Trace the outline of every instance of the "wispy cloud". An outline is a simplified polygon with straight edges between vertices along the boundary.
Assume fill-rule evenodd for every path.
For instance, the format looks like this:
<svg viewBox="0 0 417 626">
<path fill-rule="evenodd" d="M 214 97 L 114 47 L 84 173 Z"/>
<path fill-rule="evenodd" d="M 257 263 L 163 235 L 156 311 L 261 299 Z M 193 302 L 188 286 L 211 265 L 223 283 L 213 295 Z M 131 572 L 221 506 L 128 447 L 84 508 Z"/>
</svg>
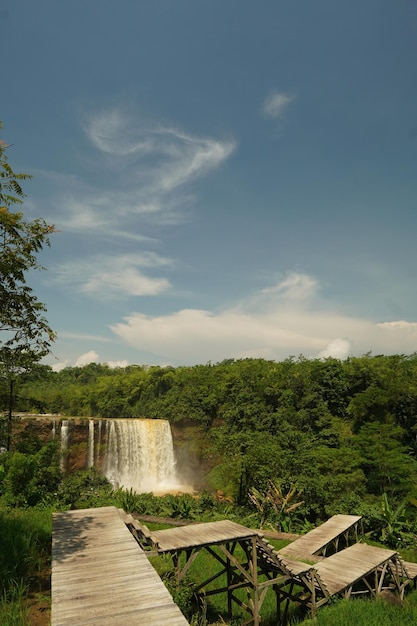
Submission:
<svg viewBox="0 0 417 626">
<path fill-rule="evenodd" d="M 142 270 L 151 270 L 157 268 L 172 266 L 172 261 L 150 252 L 148 253 L 124 254 L 116 256 L 112 255 L 99 255 L 88 259 L 72 261 L 62 265 L 55 270 L 52 276 L 52 281 L 77 288 L 84 292 L 106 299 L 111 299 L 122 295 L 135 296 L 156 295 L 166 290 L 171 286 L 166 278 L 146 276 Z"/>
<path fill-rule="evenodd" d="M 288 106 L 295 98 L 295 96 L 291 94 L 283 92 L 274 92 L 269 95 L 265 100 L 263 104 L 263 111 L 264 115 L 274 118 L 282 118 L 284 113 L 288 107 Z"/>
<path fill-rule="evenodd" d="M 192 182 L 195 178 L 206 175 L 210 170 L 214 169 L 230 156 L 236 147 L 235 141 L 230 139 L 220 140 L 192 135 L 172 126 L 155 123 L 146 123 L 140 119 L 125 115 L 119 110 L 114 109 L 90 117 L 84 124 L 85 133 L 95 147 L 101 152 L 112 157 L 112 165 L 118 158 L 125 167 L 127 156 L 135 176 L 141 179 L 142 183 L 148 183 L 147 194 L 158 192 L 164 193 L 182 185 Z"/>
<path fill-rule="evenodd" d="M 65 176 L 55 172 L 45 172 L 51 190 L 55 197 L 51 203 L 51 221 L 66 234 L 89 236 L 96 247 L 111 238 L 113 254 L 89 258 L 84 254 L 84 263 L 71 261 L 57 268 L 56 277 L 88 293 L 109 297 L 121 294 L 137 296 L 158 294 L 170 287 L 169 281 L 164 277 L 150 275 L 150 268 L 169 264 L 155 261 L 157 256 L 152 257 L 152 264 L 144 263 L 144 256 L 115 255 L 115 243 L 131 244 L 140 243 L 143 250 L 156 244 L 155 226 L 173 226 L 189 219 L 189 206 L 195 200 L 193 184 L 196 180 L 211 173 L 231 156 L 236 146 L 233 139 L 217 139 L 190 134 L 171 125 L 150 122 L 139 116 L 126 115 L 121 109 L 114 108 L 87 116 L 83 123 L 83 129 L 90 145 L 79 161 L 85 165 L 85 174 Z M 89 161 L 85 155 L 90 150 Z"/>
<path fill-rule="evenodd" d="M 417 349 L 417 324 L 391 323 L 383 324 L 367 319 L 353 317 L 334 310 L 331 304 L 320 299 L 318 281 L 309 275 L 291 274 L 276 285 L 259 293 L 256 297 L 240 303 L 233 308 L 217 312 L 195 309 L 183 309 L 171 314 L 152 317 L 138 312 L 130 314 L 122 322 L 111 325 L 111 330 L 129 345 L 155 355 L 155 362 L 171 362 L 177 365 L 180 357 L 183 364 L 210 361 L 216 362 L 226 358 L 262 357 L 272 359 L 281 359 L 291 355 L 303 354 L 307 357 L 327 357 L 344 358 L 350 354 L 360 355 L 370 351 L 380 353 L 409 352 Z"/>
<path fill-rule="evenodd" d="M 230 139 L 220 140 L 192 135 L 172 126 L 155 123 L 146 123 L 142 120 L 125 115 L 119 110 L 112 110 L 90 117 L 84 124 L 85 133 L 97 150 L 110 158 L 111 167 L 123 165 L 123 179 L 129 178 L 140 183 L 140 191 L 141 205 L 161 206 L 160 196 L 179 187 L 190 183 L 197 178 L 205 175 L 216 168 L 232 154 L 236 146 L 235 141 Z M 126 161 L 129 165 L 129 171 L 126 175 Z"/>
</svg>

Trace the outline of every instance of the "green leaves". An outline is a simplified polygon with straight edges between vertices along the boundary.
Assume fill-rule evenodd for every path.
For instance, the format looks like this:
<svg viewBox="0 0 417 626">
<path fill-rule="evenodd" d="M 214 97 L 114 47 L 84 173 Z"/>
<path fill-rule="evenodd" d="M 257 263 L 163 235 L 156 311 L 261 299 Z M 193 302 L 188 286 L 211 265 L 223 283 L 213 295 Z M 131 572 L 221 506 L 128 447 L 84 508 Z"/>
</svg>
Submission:
<svg viewBox="0 0 417 626">
<path fill-rule="evenodd" d="M 38 360 L 48 353 L 55 336 L 44 315 L 46 311 L 44 304 L 40 302 L 26 283 L 26 277 L 29 271 L 35 269 L 44 269 L 38 264 L 37 255 L 42 249 L 50 245 L 49 236 L 55 229 L 40 218 L 32 221 L 26 220 L 22 212 L 12 212 L 11 207 L 15 204 L 21 204 L 25 195 L 19 182 L 32 178 L 27 174 L 14 172 L 8 161 L 6 150 L 9 146 L 0 141 L 0 317 L 0 370 L 7 371 L 19 361 L 19 367 L 26 367 L 29 362 Z"/>
</svg>

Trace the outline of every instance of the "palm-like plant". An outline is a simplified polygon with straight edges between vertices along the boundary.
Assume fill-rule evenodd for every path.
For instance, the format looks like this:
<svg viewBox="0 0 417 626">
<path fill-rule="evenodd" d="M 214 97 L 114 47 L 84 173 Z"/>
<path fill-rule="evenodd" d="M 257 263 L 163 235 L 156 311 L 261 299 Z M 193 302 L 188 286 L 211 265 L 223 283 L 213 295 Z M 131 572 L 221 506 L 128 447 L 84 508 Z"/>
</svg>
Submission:
<svg viewBox="0 0 417 626">
<path fill-rule="evenodd" d="M 402 501 L 397 507 L 393 507 L 388 500 L 387 494 L 384 492 L 382 496 L 381 508 L 385 525 L 381 530 L 381 541 L 392 547 L 398 547 L 403 541 L 409 539 L 412 531 L 412 525 L 407 514 L 409 506 L 417 507 L 417 500 L 414 498 Z"/>
<path fill-rule="evenodd" d="M 274 526 L 276 530 L 284 530 L 288 532 L 291 528 L 292 518 L 292 513 L 305 502 L 297 499 L 301 496 L 301 492 L 296 484 L 292 484 L 285 494 L 280 483 L 270 480 L 266 491 L 262 492 L 255 488 L 251 488 L 248 495 L 249 499 L 258 511 L 260 515 L 260 528 L 262 529 L 265 522 L 268 518 L 273 518 Z"/>
</svg>

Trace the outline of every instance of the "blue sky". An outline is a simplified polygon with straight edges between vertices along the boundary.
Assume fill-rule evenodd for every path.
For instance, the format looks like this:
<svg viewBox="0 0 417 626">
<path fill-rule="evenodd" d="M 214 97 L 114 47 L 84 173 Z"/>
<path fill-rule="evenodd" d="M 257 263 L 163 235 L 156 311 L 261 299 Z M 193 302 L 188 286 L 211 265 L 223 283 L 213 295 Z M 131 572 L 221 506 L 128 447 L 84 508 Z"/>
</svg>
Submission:
<svg viewBox="0 0 417 626">
<path fill-rule="evenodd" d="M 52 236 L 52 247 L 40 256 L 48 271 L 31 276 L 29 282 L 48 309 L 48 320 L 59 335 L 48 363 L 55 367 L 96 362 L 174 365 L 216 362 L 226 358 L 261 357 L 278 360 L 301 354 L 308 357 L 414 352 L 417 348 L 416 236 L 417 230 L 417 4 L 411 0 L 295 0 L 97 0 L 61 2 L 54 0 L 4 0 L 0 13 L 3 68 L 0 118 L 13 169 L 33 173 L 23 208 L 28 218 L 43 216 L 60 231 Z"/>
</svg>

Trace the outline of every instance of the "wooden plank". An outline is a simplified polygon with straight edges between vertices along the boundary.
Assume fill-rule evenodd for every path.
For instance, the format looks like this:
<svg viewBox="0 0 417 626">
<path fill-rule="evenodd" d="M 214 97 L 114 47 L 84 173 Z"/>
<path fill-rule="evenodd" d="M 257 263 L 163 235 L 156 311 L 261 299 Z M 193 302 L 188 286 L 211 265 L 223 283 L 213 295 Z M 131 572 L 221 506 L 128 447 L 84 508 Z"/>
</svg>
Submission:
<svg viewBox="0 0 417 626">
<path fill-rule="evenodd" d="M 141 623 L 151 626 L 186 626 L 187 622 L 154 569 L 120 517 L 116 507 L 105 507 L 101 509 L 91 509 L 53 514 L 52 579 L 52 607 L 51 626 L 79 626 L 83 625 L 110 626 L 132 626 Z"/>
<path fill-rule="evenodd" d="M 403 561 L 403 564 L 405 568 L 406 572 L 411 580 L 414 580 L 417 576 L 417 563 Z"/>
</svg>

